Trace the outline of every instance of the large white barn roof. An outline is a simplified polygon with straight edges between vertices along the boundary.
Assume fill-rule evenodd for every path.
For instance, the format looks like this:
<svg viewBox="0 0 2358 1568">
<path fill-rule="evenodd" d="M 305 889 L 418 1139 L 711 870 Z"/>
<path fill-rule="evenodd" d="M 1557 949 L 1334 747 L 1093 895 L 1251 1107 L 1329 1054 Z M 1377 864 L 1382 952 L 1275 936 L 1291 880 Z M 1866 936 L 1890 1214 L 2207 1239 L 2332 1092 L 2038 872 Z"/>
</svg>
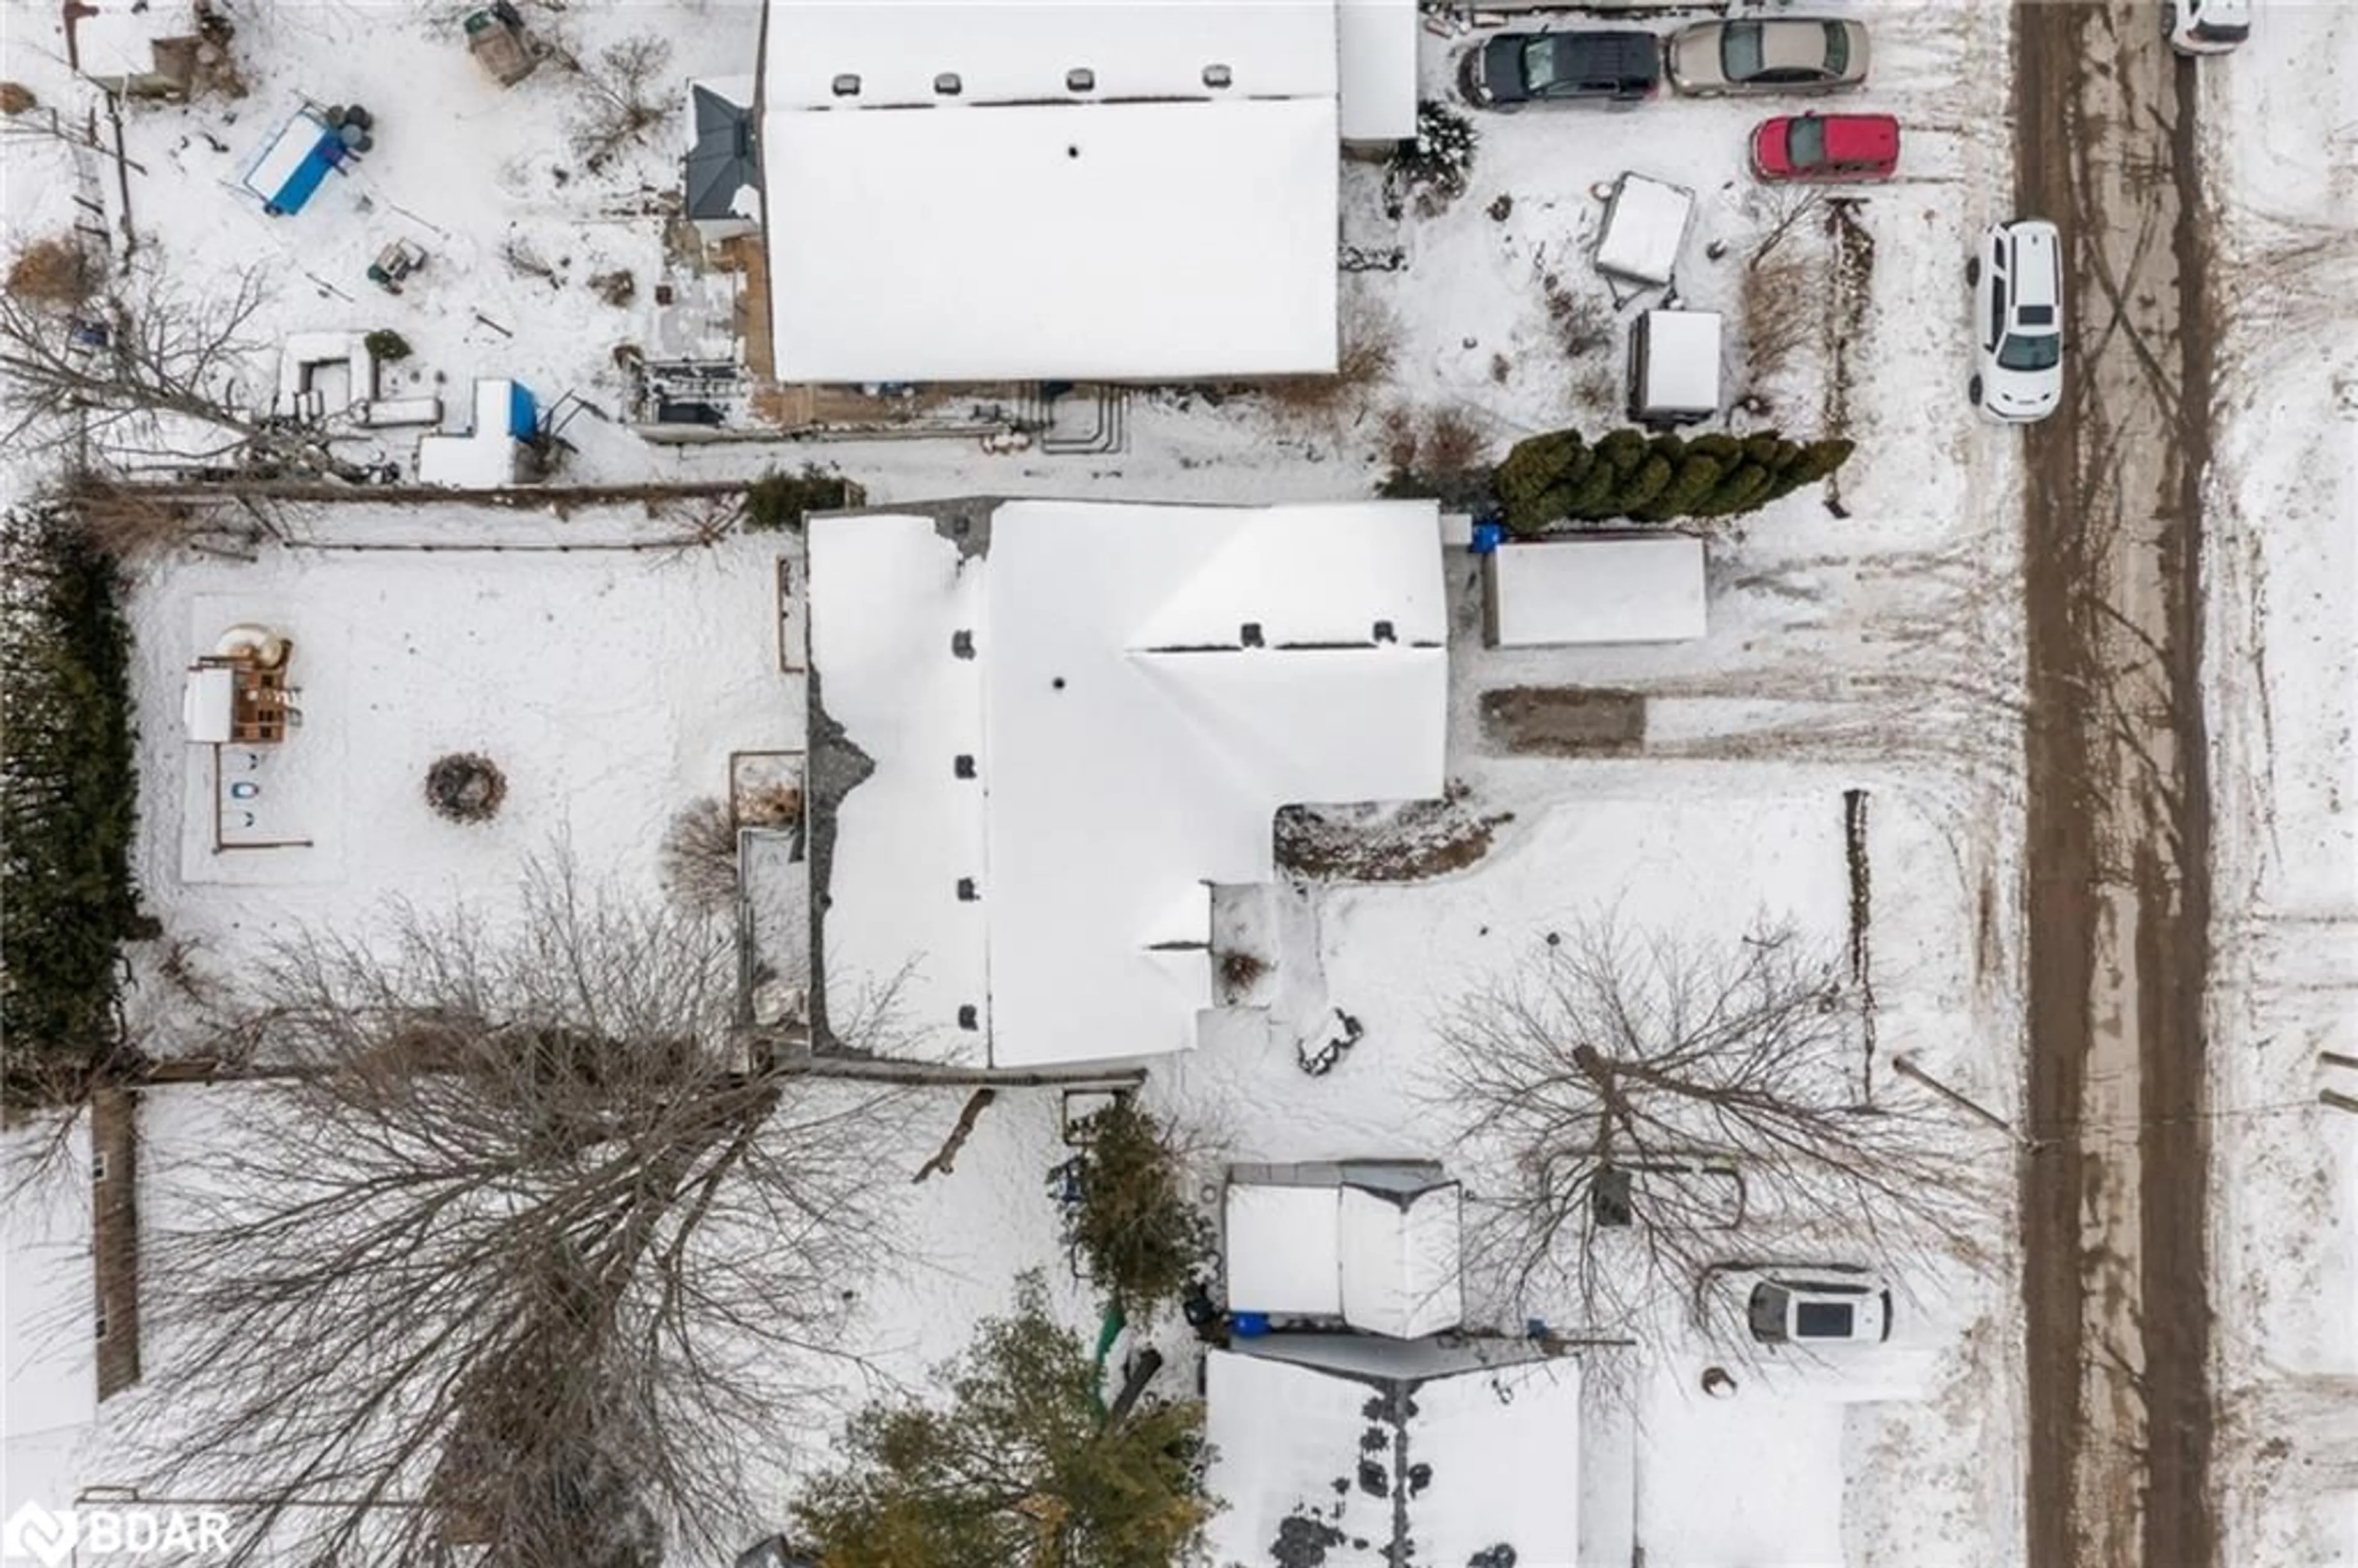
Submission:
<svg viewBox="0 0 2358 1568">
<path fill-rule="evenodd" d="M 766 51 L 763 136 L 773 339 L 780 378 L 835 382 L 1152 378 L 1322 372 L 1334 368 L 1340 118 L 1336 0 L 1130 0 L 1112 5 L 1018 0 L 865 0 L 773 6 Z"/>
<path fill-rule="evenodd" d="M 1436 510 L 1430 502 L 1238 508 L 1021 501 L 972 507 L 966 537 L 931 514 L 856 514 L 814 519 L 809 531 L 812 658 L 826 731 L 813 739 L 821 763 L 836 730 L 870 770 L 833 807 L 821 915 L 822 979 L 830 1017 L 895 987 L 903 1019 L 933 1040 L 929 1055 L 1011 1065 L 1149 1054 L 1193 1045 L 1197 1011 L 1210 1007 L 1209 885 L 1269 880 L 1273 812 L 1284 803 L 1430 798 L 1444 786 L 1447 631 Z"/>
</svg>

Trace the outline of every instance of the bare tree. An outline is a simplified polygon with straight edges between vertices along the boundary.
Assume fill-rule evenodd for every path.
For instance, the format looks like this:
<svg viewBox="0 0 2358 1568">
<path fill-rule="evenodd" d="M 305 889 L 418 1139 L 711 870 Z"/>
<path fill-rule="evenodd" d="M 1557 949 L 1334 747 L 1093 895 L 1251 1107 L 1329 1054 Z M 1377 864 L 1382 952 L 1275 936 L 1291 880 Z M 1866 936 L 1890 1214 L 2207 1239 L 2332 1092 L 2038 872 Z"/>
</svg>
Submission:
<svg viewBox="0 0 2358 1568">
<path fill-rule="evenodd" d="M 1743 1261 L 1904 1263 L 1944 1244 L 1971 1245 L 1976 1209 L 1954 1118 L 1910 1084 L 1885 1084 L 1870 1100 L 1855 998 L 1840 985 L 1837 954 L 1779 926 L 1719 947 L 1674 935 L 1632 935 L 1602 917 L 1555 934 L 1528 964 L 1476 988 L 1440 1019 L 1444 1104 L 1463 1116 L 1464 1165 L 1483 1191 L 1470 1247 L 1474 1261 L 1520 1302 L 1577 1310 L 1595 1330 L 1646 1335 L 1649 1325 L 1680 1322 L 1718 1268 Z M 1706 1312 L 1706 1330 L 1737 1327 L 1725 1312 Z"/>
<path fill-rule="evenodd" d="M 574 152 L 595 173 L 627 146 L 642 139 L 647 131 L 667 120 L 678 94 L 666 75 L 671 57 L 670 42 L 654 34 L 640 34 L 611 43 L 587 59 L 559 41 L 551 55 L 559 66 L 574 72 L 581 92 L 581 107 L 571 130 Z"/>
<path fill-rule="evenodd" d="M 134 273 L 73 307 L 32 295 L 0 294 L 0 441 L 19 451 L 44 450 L 62 455 L 79 471 L 163 464 L 276 474 L 352 476 L 310 422 L 275 416 L 267 402 L 256 406 L 244 395 L 248 382 L 273 337 L 258 319 L 270 297 L 265 274 L 255 266 L 224 290 L 184 294 L 151 272 Z"/>
<path fill-rule="evenodd" d="M 728 1044 L 737 970 L 726 925 L 590 888 L 563 861 L 531 871 L 518 918 L 503 924 L 399 908 L 374 941 L 308 933 L 287 940 L 257 969 L 229 1039 L 248 1067 L 286 1076 L 243 1087 L 237 1132 L 178 1200 L 185 1220 L 157 1223 L 146 1266 L 150 1319 L 168 1325 L 156 1486 L 243 1502 L 236 1561 L 433 1561 L 451 1544 L 481 1545 L 484 1565 L 652 1565 L 669 1543 L 708 1558 L 747 1521 L 747 1458 L 823 1424 L 815 1404 L 839 1360 L 847 1283 L 891 1250 L 878 1164 L 901 1153 L 903 1090 L 741 1066 Z"/>
</svg>

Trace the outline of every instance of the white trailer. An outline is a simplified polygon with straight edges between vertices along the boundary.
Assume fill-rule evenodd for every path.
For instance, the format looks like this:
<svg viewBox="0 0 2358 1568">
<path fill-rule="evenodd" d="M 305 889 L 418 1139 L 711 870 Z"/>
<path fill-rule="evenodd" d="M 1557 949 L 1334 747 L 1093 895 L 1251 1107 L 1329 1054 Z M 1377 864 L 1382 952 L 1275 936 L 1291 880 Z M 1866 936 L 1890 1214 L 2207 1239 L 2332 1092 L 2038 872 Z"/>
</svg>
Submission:
<svg viewBox="0 0 2358 1568">
<path fill-rule="evenodd" d="M 1491 647 L 1668 643 L 1701 638 L 1707 629 L 1704 545 L 1701 537 L 1671 531 L 1598 531 L 1504 542 L 1483 558 L 1485 637 Z"/>
<path fill-rule="evenodd" d="M 1692 190 L 1633 173 L 1623 173 L 1608 198 L 1595 255 L 1595 268 L 1616 286 L 1617 296 L 1624 298 L 1647 287 L 1667 287 L 1671 284 L 1696 202 Z"/>
</svg>

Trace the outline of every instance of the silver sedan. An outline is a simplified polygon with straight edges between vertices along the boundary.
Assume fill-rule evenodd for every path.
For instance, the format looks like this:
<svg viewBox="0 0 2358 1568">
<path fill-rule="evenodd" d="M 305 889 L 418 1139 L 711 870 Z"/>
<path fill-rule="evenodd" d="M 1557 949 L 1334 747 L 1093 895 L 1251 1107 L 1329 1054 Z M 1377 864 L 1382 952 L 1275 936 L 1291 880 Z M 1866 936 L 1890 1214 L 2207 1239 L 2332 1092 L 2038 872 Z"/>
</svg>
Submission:
<svg viewBox="0 0 2358 1568">
<path fill-rule="evenodd" d="M 1699 96 L 1766 93 L 1814 93 L 1857 86 L 1866 80 L 1869 56 L 1867 30 L 1855 21 L 1782 17 L 1774 19 L 1707 22 L 1685 27 L 1671 35 L 1667 45 L 1667 73 L 1677 92 Z"/>
</svg>

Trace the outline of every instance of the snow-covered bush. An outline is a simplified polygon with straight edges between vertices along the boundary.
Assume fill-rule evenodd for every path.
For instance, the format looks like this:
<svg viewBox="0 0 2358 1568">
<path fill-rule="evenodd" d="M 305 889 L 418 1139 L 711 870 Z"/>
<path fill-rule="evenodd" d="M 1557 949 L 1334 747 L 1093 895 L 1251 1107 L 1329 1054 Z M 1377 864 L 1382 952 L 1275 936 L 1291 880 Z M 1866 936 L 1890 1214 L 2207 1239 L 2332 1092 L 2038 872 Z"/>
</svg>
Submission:
<svg viewBox="0 0 2358 1568">
<path fill-rule="evenodd" d="M 1467 186 L 1480 136 L 1470 120 L 1435 101 L 1425 101 L 1419 104 L 1417 135 L 1402 143 L 1388 163 L 1383 200 L 1388 217 L 1401 218 L 1412 201 L 1419 216 L 1434 217 L 1463 193 Z"/>
<path fill-rule="evenodd" d="M 475 753 L 453 753 L 438 759 L 428 771 L 425 786 L 427 801 L 437 813 L 457 823 L 476 823 L 490 820 L 504 799 L 506 785 L 503 772 L 488 759 Z"/>
</svg>

